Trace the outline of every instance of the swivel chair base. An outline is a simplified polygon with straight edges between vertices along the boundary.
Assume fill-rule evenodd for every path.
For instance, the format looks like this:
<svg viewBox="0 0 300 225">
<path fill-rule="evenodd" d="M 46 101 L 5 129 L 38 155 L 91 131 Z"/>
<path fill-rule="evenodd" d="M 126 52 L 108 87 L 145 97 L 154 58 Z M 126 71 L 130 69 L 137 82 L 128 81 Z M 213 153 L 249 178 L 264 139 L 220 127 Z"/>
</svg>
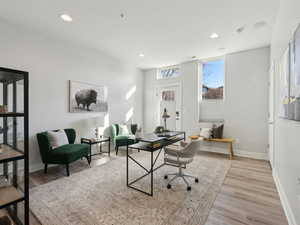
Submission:
<svg viewBox="0 0 300 225">
<path fill-rule="evenodd" d="M 166 179 L 168 179 L 168 176 L 175 176 L 168 182 L 167 187 L 169 190 L 172 187 L 171 184 L 174 180 L 178 178 L 182 178 L 185 183 L 186 183 L 187 187 L 187 191 L 190 191 L 191 189 L 191 187 L 189 183 L 186 178 L 193 178 L 197 184 L 199 182 L 198 178 L 194 176 L 186 174 L 184 174 L 181 167 L 179 167 L 179 172 L 177 173 L 166 174 L 164 177 Z"/>
</svg>

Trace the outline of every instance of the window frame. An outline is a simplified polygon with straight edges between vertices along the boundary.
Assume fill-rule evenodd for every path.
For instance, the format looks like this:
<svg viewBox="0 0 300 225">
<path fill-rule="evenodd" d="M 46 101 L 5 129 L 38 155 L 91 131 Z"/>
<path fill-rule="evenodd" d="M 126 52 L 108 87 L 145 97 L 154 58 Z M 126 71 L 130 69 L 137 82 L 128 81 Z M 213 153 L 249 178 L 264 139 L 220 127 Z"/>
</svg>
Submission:
<svg viewBox="0 0 300 225">
<path fill-rule="evenodd" d="M 200 102 L 202 101 L 215 102 L 225 101 L 226 95 L 226 57 L 224 54 L 223 56 L 213 57 L 199 60 L 199 67 L 198 77 L 199 81 L 198 82 L 199 86 L 198 91 L 199 92 L 198 94 Z M 223 60 L 224 62 L 224 77 L 223 94 L 223 98 L 221 99 L 204 99 L 203 96 L 203 64 L 214 61 L 218 61 L 219 60 Z M 201 71 L 201 75 L 200 73 Z"/>
<path fill-rule="evenodd" d="M 179 65 L 171 65 L 173 66 L 162 67 L 157 69 L 156 80 L 167 80 L 179 78 L 181 75 L 181 66 Z M 174 69 L 174 68 L 179 70 L 179 72 L 177 76 L 173 77 L 160 77 L 162 69 L 163 70 Z"/>
</svg>

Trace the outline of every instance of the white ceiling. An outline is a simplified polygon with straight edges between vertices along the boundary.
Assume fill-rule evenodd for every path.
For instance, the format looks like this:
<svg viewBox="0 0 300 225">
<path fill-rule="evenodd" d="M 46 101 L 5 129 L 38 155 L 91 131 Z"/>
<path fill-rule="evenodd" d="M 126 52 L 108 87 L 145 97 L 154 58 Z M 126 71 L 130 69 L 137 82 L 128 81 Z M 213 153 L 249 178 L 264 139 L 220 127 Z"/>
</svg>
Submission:
<svg viewBox="0 0 300 225">
<path fill-rule="evenodd" d="M 175 64 L 191 60 L 192 55 L 198 58 L 208 58 L 232 52 L 269 45 L 271 37 L 271 31 L 279 4 L 279 0 L 147 0 L 27 0 L 23 1 L 17 0 L 0 0 L 0 17 L 6 20 L 49 33 L 65 40 L 71 41 L 106 52 L 113 56 L 130 62 L 141 68 L 149 68 Z M 59 16 L 64 13 L 68 13 L 74 18 L 72 23 L 63 22 Z M 268 25 L 258 28 L 254 28 L 254 24 L 260 21 L 266 21 Z M 218 33 L 221 37 L 217 39 L 210 39 L 209 35 L 214 32 Z M 244 25 L 246 30 L 239 34 L 235 30 Z M 122 12 L 125 16 L 123 20 L 120 16 Z M 138 57 L 141 52 L 145 57 Z"/>
</svg>

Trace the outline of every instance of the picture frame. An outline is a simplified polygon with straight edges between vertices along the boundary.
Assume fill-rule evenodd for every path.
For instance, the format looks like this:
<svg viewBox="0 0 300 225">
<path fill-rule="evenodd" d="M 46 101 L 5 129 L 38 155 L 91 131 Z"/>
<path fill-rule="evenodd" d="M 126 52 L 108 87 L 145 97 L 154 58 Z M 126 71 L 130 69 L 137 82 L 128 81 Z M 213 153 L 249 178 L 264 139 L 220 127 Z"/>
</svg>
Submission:
<svg viewBox="0 0 300 225">
<path fill-rule="evenodd" d="M 78 81 L 74 81 L 70 80 L 69 83 L 69 112 L 72 113 L 91 113 L 95 112 L 100 113 L 107 113 L 108 111 L 108 104 L 107 100 L 108 94 L 107 87 L 102 85 L 97 85 Z"/>
</svg>

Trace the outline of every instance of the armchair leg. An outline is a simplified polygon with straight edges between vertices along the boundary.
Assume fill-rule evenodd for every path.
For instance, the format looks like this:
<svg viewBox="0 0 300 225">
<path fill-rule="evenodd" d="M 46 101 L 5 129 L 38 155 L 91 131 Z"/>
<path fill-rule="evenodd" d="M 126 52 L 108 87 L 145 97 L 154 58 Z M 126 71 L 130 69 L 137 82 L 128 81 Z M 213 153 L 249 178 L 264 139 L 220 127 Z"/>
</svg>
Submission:
<svg viewBox="0 0 300 225">
<path fill-rule="evenodd" d="M 89 166 L 90 166 L 91 161 L 89 156 L 86 156 L 86 158 L 88 162 Z"/>
<path fill-rule="evenodd" d="M 116 156 L 118 154 L 118 150 L 119 150 L 118 146 L 115 147 L 116 152 Z"/>
<path fill-rule="evenodd" d="M 48 165 L 49 164 L 45 163 L 44 168 L 44 173 L 47 174 L 47 171 Z"/>
<path fill-rule="evenodd" d="M 69 164 L 66 164 L 66 168 L 67 176 L 70 176 L 69 168 Z"/>
</svg>

